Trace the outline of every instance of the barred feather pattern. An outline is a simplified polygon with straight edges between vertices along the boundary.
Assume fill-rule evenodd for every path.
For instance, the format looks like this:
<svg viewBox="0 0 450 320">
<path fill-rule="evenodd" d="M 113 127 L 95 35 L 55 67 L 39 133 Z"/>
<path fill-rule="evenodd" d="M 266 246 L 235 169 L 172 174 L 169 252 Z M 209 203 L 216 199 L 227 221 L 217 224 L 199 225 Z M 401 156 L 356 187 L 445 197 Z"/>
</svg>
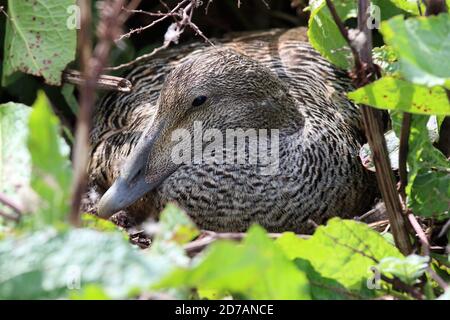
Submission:
<svg viewBox="0 0 450 320">
<path fill-rule="evenodd" d="M 277 232 L 289 230 L 297 232 L 312 232 L 312 225 L 308 220 L 319 224 L 334 216 L 349 217 L 360 213 L 371 205 L 375 194 L 373 179 L 363 168 L 358 157 L 359 148 L 364 141 L 360 113 L 357 107 L 346 98 L 345 93 L 351 90 L 351 82 L 344 72 L 335 68 L 308 44 L 304 27 L 288 30 L 277 30 L 233 36 L 215 42 L 216 48 L 226 48 L 251 58 L 272 71 L 288 90 L 304 119 L 304 123 L 282 139 L 280 147 L 280 174 L 267 176 L 258 174 L 250 165 L 219 164 L 202 164 L 181 167 L 158 187 L 127 210 L 128 214 L 137 217 L 156 216 L 167 202 L 175 202 L 184 209 L 200 227 L 218 231 L 244 231 L 253 223 L 258 223 L 270 231 Z M 157 56 L 134 67 L 127 76 L 134 86 L 132 94 L 112 93 L 103 98 L 95 110 L 94 127 L 91 133 L 92 153 L 89 170 L 91 186 L 103 193 L 119 175 L 121 166 L 151 122 L 156 112 L 156 103 L 167 76 L 172 70 L 208 50 L 205 45 L 196 43 L 167 50 Z"/>
</svg>

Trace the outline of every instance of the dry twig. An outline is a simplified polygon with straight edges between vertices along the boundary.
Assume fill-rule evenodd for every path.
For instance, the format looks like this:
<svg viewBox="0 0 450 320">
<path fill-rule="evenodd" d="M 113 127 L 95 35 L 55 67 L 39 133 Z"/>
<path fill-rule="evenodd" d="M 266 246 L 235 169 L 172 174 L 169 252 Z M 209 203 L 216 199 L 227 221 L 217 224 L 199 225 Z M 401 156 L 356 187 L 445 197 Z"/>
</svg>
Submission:
<svg viewBox="0 0 450 320">
<path fill-rule="evenodd" d="M 154 13 L 141 10 L 135 10 L 123 9 L 129 14 L 134 14 L 136 13 L 143 14 L 159 18 L 147 25 L 139 28 L 133 29 L 117 38 L 116 41 L 119 41 L 125 38 L 129 38 L 133 34 L 139 33 L 154 26 L 170 17 L 174 19 L 174 23 L 170 25 L 164 37 L 163 45 L 154 49 L 153 51 L 127 63 L 114 67 L 107 68 L 107 70 L 114 71 L 121 70 L 132 66 L 153 56 L 162 50 L 168 48 L 171 43 L 178 43 L 179 37 L 184 31 L 186 27 L 190 28 L 206 42 L 212 46 L 214 45 L 203 33 L 192 20 L 195 9 L 202 5 L 201 1 L 195 0 L 181 0 L 172 10 L 163 2 L 168 11 L 164 13 L 159 11 L 159 12 Z"/>
<path fill-rule="evenodd" d="M 107 75 L 100 75 L 97 81 L 96 86 L 97 89 L 116 91 L 124 93 L 130 93 L 132 90 L 132 85 L 130 81 L 124 78 Z M 85 81 L 81 73 L 75 70 L 68 69 L 63 72 L 63 81 L 72 84 L 79 86 L 83 85 Z"/>
<path fill-rule="evenodd" d="M 81 17 L 81 28 L 79 34 L 79 50 L 81 59 L 82 73 L 85 80 L 80 86 L 80 110 L 78 118 L 73 157 L 74 174 L 73 191 L 70 218 L 71 223 L 78 226 L 80 223 L 79 210 L 82 196 L 87 186 L 87 167 L 89 159 L 89 134 L 91 126 L 92 116 L 92 111 L 96 97 L 96 86 L 103 70 L 107 64 L 110 52 L 115 40 L 121 32 L 121 28 L 123 24 L 128 17 L 127 13 L 123 14 L 122 9 L 125 4 L 125 0 L 115 0 L 103 1 L 100 9 L 101 17 L 97 30 L 97 34 L 99 39 L 94 51 L 92 51 L 91 36 L 91 0 L 80 1 Z M 130 4 L 133 10 L 140 2 L 140 0 L 133 0 Z"/>
</svg>

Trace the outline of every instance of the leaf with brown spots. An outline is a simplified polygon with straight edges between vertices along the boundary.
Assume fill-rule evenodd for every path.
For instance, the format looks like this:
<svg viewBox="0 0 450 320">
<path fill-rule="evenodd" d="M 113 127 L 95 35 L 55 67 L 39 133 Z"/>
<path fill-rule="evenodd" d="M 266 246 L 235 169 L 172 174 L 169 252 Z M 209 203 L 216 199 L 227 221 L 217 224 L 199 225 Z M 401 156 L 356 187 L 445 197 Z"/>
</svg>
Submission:
<svg viewBox="0 0 450 320">
<path fill-rule="evenodd" d="M 392 77 L 384 77 L 355 91 L 348 93 L 348 97 L 357 103 L 367 104 L 380 109 L 399 110 L 416 114 L 437 115 L 450 115 L 450 105 L 444 88 L 438 86 L 429 88 L 425 86 L 415 84 Z"/>
<path fill-rule="evenodd" d="M 5 43 L 3 69 L 3 81 L 17 70 L 37 76 L 42 76 L 49 85 L 61 85 L 61 75 L 67 64 L 74 60 L 76 48 L 76 29 L 68 27 L 68 21 L 71 13 L 67 9 L 76 4 L 76 0 L 8 0 L 8 17 L 6 25 Z"/>
</svg>

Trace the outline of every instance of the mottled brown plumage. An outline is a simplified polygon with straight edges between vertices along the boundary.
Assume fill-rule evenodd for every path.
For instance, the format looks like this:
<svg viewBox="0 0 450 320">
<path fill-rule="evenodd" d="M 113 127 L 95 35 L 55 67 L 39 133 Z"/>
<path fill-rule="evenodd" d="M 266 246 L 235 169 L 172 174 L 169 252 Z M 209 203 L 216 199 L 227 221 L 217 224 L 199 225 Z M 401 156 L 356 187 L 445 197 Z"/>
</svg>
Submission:
<svg viewBox="0 0 450 320">
<path fill-rule="evenodd" d="M 298 28 L 287 31 L 278 30 L 229 38 L 213 47 L 190 45 L 170 50 L 134 68 L 127 77 L 134 84 L 134 93 L 127 95 L 115 93 L 104 98 L 97 108 L 91 137 L 93 146 L 90 170 L 91 183 L 102 193 L 118 180 L 100 201 L 100 215 L 107 216 L 130 205 L 126 210 L 129 215 L 136 217 L 156 216 L 166 202 L 173 201 L 184 209 L 200 227 L 220 231 L 243 231 L 253 223 L 258 223 L 271 231 L 286 231 L 309 232 L 311 228 L 308 219 L 321 223 L 331 216 L 347 217 L 360 213 L 371 204 L 373 197 L 373 183 L 360 164 L 358 152 L 363 139 L 360 115 L 357 107 L 347 100 L 345 93 L 352 88 L 345 73 L 333 67 L 306 42 L 305 29 Z M 183 128 L 193 134 L 195 121 L 202 121 L 203 130 L 214 128 L 223 133 L 228 129 L 279 129 L 279 172 L 269 175 L 261 174 L 261 164 L 207 163 L 175 165 L 171 159 L 171 152 L 176 143 L 170 139 L 175 129 Z M 193 106 L 194 98 L 203 96 L 208 99 L 199 106 Z"/>
</svg>

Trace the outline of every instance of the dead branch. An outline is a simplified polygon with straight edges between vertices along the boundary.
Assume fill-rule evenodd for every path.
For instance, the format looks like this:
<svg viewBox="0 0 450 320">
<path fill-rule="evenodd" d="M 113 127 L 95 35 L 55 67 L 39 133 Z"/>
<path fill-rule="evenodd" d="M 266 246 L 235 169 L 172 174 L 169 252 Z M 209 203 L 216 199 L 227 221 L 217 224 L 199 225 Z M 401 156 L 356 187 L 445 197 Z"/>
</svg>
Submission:
<svg viewBox="0 0 450 320">
<path fill-rule="evenodd" d="M 92 50 L 91 35 L 91 0 L 80 1 L 81 17 L 81 28 L 79 32 L 79 50 L 81 59 L 82 73 L 85 80 L 80 86 L 80 109 L 78 118 L 73 157 L 74 174 L 73 189 L 70 218 L 70 222 L 76 226 L 80 225 L 79 211 L 82 197 L 87 186 L 87 167 L 89 159 L 89 134 L 91 126 L 92 116 L 92 111 L 96 98 L 96 85 L 104 68 L 107 64 L 110 52 L 115 40 L 122 32 L 121 27 L 129 15 L 125 11 L 124 15 L 122 9 L 125 4 L 125 0 L 111 0 L 101 2 L 100 15 L 100 21 L 97 28 L 98 42 L 93 52 Z M 129 3 L 133 10 L 140 2 L 140 0 L 134 0 Z"/>
<path fill-rule="evenodd" d="M 403 254 L 409 254 L 412 250 L 412 245 L 409 236 L 407 226 L 407 221 L 403 215 L 402 209 L 398 193 L 395 186 L 395 179 L 390 164 L 379 111 L 369 106 L 361 105 L 361 109 L 365 131 L 369 144 L 373 152 L 373 157 L 376 170 L 376 177 L 387 211 L 395 242 L 397 246 Z M 379 73 L 372 60 L 372 35 L 367 25 L 368 11 L 370 1 L 364 0 L 358 0 L 358 31 L 364 35 L 365 43 L 361 46 L 357 46 L 353 44 L 343 23 L 337 14 L 337 12 L 331 0 L 326 1 L 335 22 L 344 38 L 345 38 L 351 49 L 355 60 L 355 70 L 353 74 L 354 83 L 357 88 L 361 87 L 375 80 L 379 77 Z"/>
<path fill-rule="evenodd" d="M 132 90 L 132 85 L 130 81 L 124 78 L 107 75 L 100 75 L 97 81 L 96 85 L 96 89 L 99 89 L 111 91 L 116 91 L 124 93 L 130 93 Z M 73 84 L 79 86 L 84 85 L 85 81 L 81 73 L 75 70 L 68 69 L 63 72 L 63 81 L 67 83 Z"/>
<path fill-rule="evenodd" d="M 177 44 L 180 36 L 184 31 L 186 27 L 190 28 L 206 42 L 212 46 L 214 45 L 203 33 L 192 20 L 195 9 L 201 6 L 201 1 L 195 0 L 183 0 L 176 5 L 172 10 L 163 2 L 162 2 L 167 9 L 165 13 L 159 11 L 155 13 L 143 11 L 144 10 L 133 10 L 123 9 L 129 14 L 143 14 L 159 18 L 147 25 L 139 28 L 133 29 L 117 38 L 116 41 L 119 41 L 128 38 L 134 34 L 139 33 L 154 26 L 170 17 L 174 19 L 174 23 L 171 24 L 165 34 L 163 45 L 154 49 L 153 51 L 127 63 L 114 67 L 106 68 L 110 71 L 115 71 L 130 67 L 144 60 L 146 60 L 162 50 L 168 48 L 171 43 Z"/>
</svg>

